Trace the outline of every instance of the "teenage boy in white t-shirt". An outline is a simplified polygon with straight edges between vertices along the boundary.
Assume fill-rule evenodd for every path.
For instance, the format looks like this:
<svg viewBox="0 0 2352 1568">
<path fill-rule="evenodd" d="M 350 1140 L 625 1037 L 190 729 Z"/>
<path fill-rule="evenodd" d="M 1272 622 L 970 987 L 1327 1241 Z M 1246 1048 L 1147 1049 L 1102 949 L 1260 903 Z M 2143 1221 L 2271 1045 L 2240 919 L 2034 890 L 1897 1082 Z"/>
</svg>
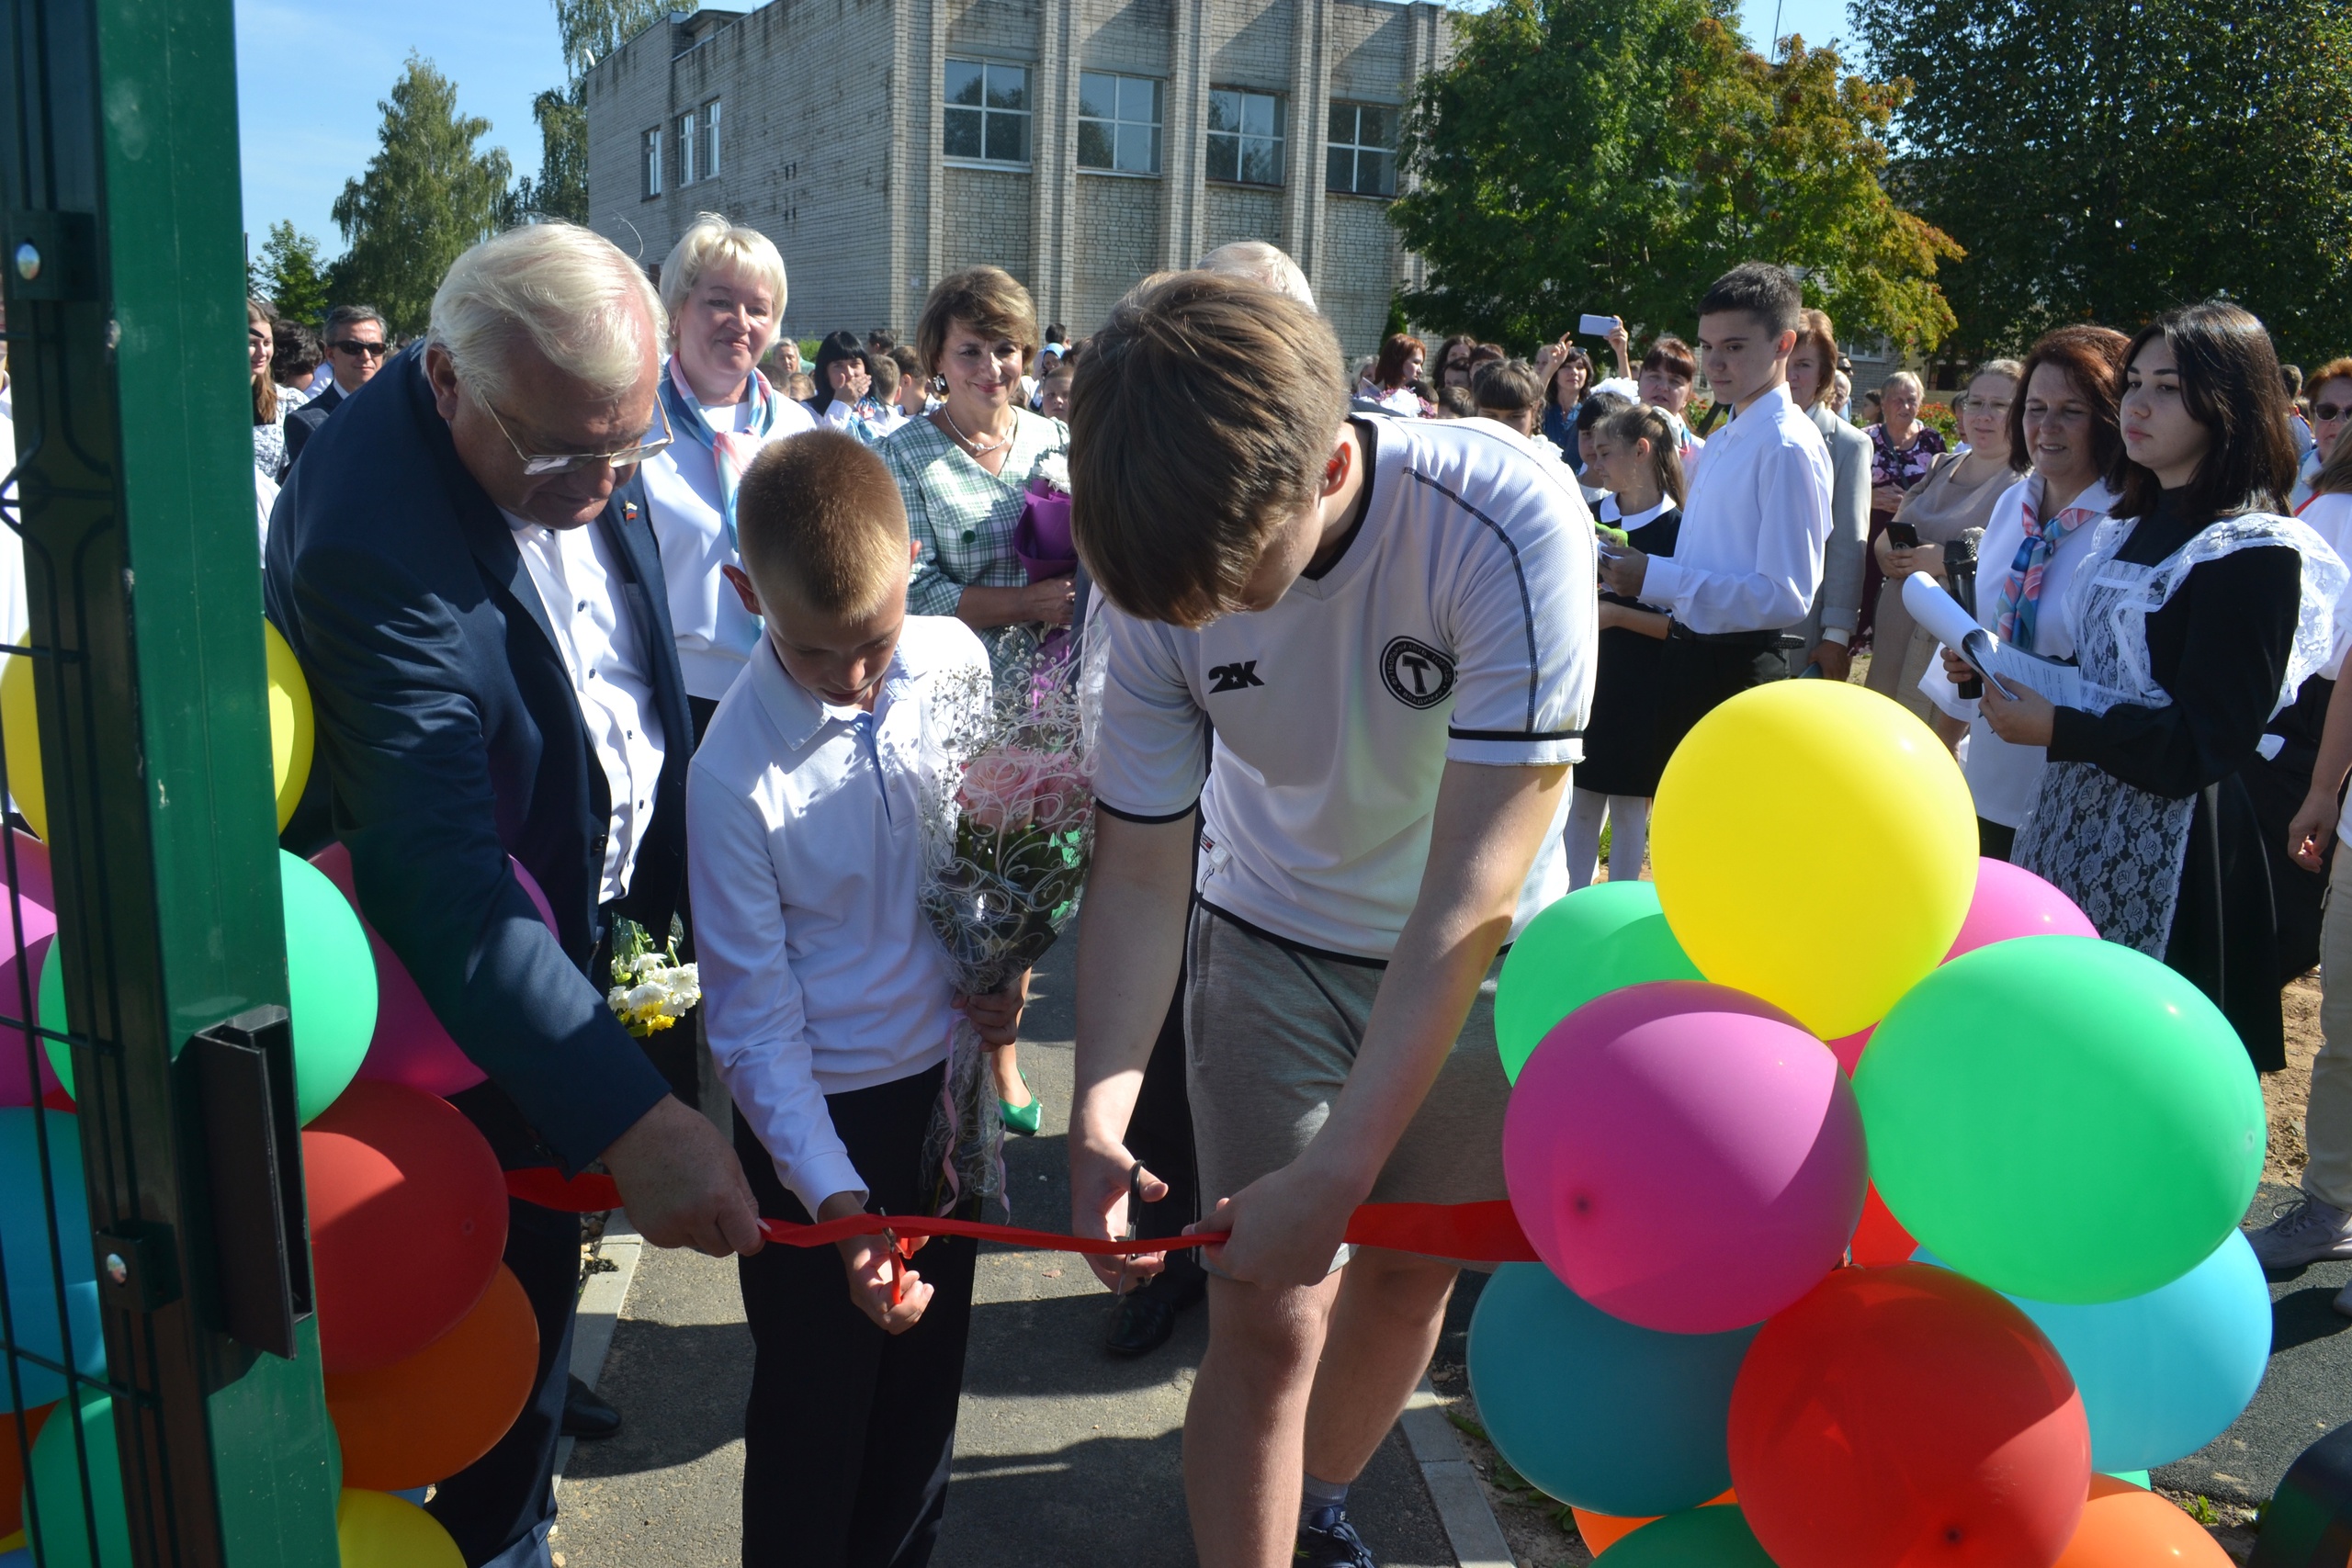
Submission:
<svg viewBox="0 0 2352 1568">
<path fill-rule="evenodd" d="M 1184 1462 L 1196 1547 L 1206 1568 L 1371 1564 L 1345 1514 L 1345 1494 L 1425 1371 L 1456 1269 L 1436 1258 L 1341 1246 L 1350 1213 L 1365 1201 L 1453 1203 L 1504 1198 L 1499 1140 L 1507 1090 L 1492 1036 L 1492 977 L 1497 949 L 1567 885 L 1558 836 L 1591 686 L 1595 629 L 1593 529 L 1572 477 L 1485 423 L 1350 418 L 1346 374 L 1330 326 L 1306 307 L 1254 284 L 1196 272 L 1149 279 L 1118 306 L 1080 362 L 1073 399 L 1073 529 L 1099 591 L 1107 663 L 1096 788 L 1102 812 L 1079 950 L 1077 1077 L 1071 1141 L 1075 1230 L 1122 1235 L 1133 1163 L 1123 1138 L 1181 959 L 1186 963 L 1189 1077 L 1207 1230 L 1212 1335 L 1188 1412 Z M 1187 919 L 1196 833 L 1198 908 Z"/>
<path fill-rule="evenodd" d="M 1801 322 L 1802 291 L 1785 268 L 1764 263 L 1743 263 L 1715 281 L 1700 302 L 1700 351 L 1711 387 L 1735 409 L 1735 419 L 1707 445 L 1704 462 L 1692 476 L 1673 557 L 1651 558 L 1636 551 L 1611 552 L 1601 563 L 1603 582 L 1615 593 L 1670 606 L 1671 619 L 1658 670 L 1657 758 L 1662 765 L 1690 729 L 1722 702 L 1751 687 L 1788 676 L 1787 631 L 1805 619 L 1821 585 L 1825 545 L 1831 526 L 1832 466 L 1822 434 L 1788 392 L 1786 371 Z"/>
</svg>

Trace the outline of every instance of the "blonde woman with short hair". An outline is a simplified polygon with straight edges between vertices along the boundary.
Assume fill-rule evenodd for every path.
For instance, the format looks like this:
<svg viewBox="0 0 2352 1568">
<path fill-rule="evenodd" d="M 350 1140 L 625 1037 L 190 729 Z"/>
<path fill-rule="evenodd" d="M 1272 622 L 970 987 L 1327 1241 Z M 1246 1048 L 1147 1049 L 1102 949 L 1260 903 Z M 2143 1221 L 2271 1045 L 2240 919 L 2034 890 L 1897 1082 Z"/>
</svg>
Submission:
<svg viewBox="0 0 2352 1568">
<path fill-rule="evenodd" d="M 697 738 L 759 641 L 760 625 L 722 581 L 724 568 L 740 565 L 734 522 L 737 483 L 762 445 L 815 427 L 808 411 L 772 385 L 757 366 L 777 341 L 786 294 L 786 268 L 774 244 L 762 233 L 707 212 L 689 226 L 663 264 L 662 294 L 670 322 L 659 396 L 675 439 L 642 468 L 650 520 L 661 547 L 673 626 Z"/>
</svg>

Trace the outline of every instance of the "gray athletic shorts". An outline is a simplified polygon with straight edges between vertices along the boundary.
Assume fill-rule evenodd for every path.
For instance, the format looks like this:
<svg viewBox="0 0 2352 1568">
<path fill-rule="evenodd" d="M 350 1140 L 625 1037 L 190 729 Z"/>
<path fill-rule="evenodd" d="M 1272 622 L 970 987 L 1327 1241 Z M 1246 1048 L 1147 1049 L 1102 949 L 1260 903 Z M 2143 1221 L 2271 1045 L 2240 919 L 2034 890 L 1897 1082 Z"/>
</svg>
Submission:
<svg viewBox="0 0 2352 1568">
<path fill-rule="evenodd" d="M 1304 948 L 1256 931 L 1206 907 L 1195 906 L 1189 931 L 1186 1011 L 1188 1076 L 1196 1145 L 1202 1211 L 1297 1158 L 1321 1127 L 1351 1069 L 1385 972 L 1382 964 Z M 1376 1179 L 1369 1201 L 1459 1203 L 1506 1198 L 1500 1144 L 1509 1089 L 1496 1044 L 1493 1013 L 1498 959 L 1487 976 L 1438 1077 Z"/>
</svg>

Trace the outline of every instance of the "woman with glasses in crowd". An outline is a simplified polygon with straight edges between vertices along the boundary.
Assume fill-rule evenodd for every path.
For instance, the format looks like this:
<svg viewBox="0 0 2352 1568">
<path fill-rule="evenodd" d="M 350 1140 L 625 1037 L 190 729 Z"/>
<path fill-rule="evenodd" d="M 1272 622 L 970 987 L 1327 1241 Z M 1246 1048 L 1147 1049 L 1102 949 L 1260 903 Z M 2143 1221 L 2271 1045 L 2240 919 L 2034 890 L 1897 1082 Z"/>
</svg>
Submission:
<svg viewBox="0 0 2352 1568">
<path fill-rule="evenodd" d="M 1925 479 L 1905 495 L 1892 522 L 1879 533 L 1871 547 L 1883 581 L 1875 608 L 1872 659 L 1866 683 L 1928 719 L 1932 706 L 1917 683 L 1934 654 L 1934 639 L 1916 626 L 1902 602 L 1902 584 L 1914 572 L 1924 571 L 1942 581 L 1965 604 L 1973 601 L 1973 587 L 1951 581 L 1952 563 L 1976 560 L 1982 536 L 1995 507 L 2026 465 L 2011 440 L 2011 414 L 2023 370 L 2016 360 L 1996 359 L 1973 375 L 1959 407 L 1966 450 L 1938 457 Z"/>
<path fill-rule="evenodd" d="M 2312 519 L 2308 503 L 2321 492 L 2316 475 L 2334 457 L 2338 438 L 2352 423 L 2352 357 L 2339 357 L 2322 366 L 2307 384 L 2311 430 L 2314 445 L 2300 473 L 2294 497 L 2295 513 L 2335 545 L 2339 536 Z"/>
<path fill-rule="evenodd" d="M 2239 773 L 2256 756 L 2266 724 L 2329 659 L 2346 566 L 2315 533 L 2280 513 L 2296 469 L 2278 361 L 2261 321 L 2235 304 L 2211 302 L 2167 312 L 2132 340 L 2120 407 L 2124 457 L 2112 477 L 2120 496 L 2069 582 L 2064 613 L 2074 632 L 2079 683 L 2069 678 L 2064 704 L 2023 681 L 2009 694 L 1986 681 L 1981 707 L 1994 732 L 2013 744 L 2047 747 L 2049 760 L 2014 847 L 2016 862 L 2065 891 L 2105 937 L 2161 959 L 2196 983 L 2228 1016 L 2258 1070 L 2284 1066 L 2275 912 L 2260 827 Z"/>
</svg>

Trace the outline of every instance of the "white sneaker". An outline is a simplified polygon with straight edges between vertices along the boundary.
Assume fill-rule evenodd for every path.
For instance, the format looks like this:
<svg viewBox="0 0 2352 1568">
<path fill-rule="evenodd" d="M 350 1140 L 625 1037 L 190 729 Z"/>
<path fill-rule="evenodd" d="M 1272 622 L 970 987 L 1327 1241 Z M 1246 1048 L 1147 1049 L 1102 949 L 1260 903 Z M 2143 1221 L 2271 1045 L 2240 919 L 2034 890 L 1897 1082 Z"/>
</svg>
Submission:
<svg viewBox="0 0 2352 1568">
<path fill-rule="evenodd" d="M 2352 1258 L 2352 1214 L 2317 1199 L 2306 1195 L 2281 1208 L 2269 1224 L 2247 1235 L 2259 1263 L 2267 1269 L 2290 1269 L 2329 1258 Z M 2352 1303 L 2343 1303 L 2342 1307 L 2352 1308 Z"/>
</svg>

